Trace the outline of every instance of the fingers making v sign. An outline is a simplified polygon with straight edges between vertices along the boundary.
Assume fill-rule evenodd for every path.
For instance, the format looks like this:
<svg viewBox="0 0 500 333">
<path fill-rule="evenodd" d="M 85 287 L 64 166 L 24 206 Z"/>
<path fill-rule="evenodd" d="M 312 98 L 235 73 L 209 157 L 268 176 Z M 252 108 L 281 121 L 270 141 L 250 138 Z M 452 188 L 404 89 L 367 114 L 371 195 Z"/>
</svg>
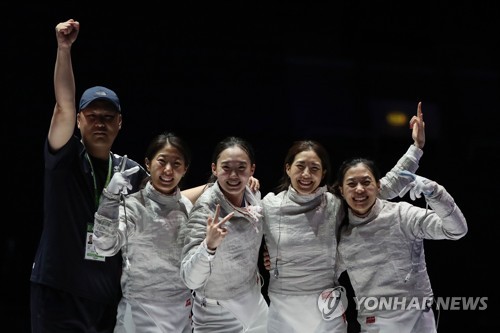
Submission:
<svg viewBox="0 0 500 333">
<path fill-rule="evenodd" d="M 227 228 L 224 226 L 225 222 L 229 220 L 234 214 L 234 212 L 232 212 L 227 215 L 219 221 L 220 206 L 221 205 L 217 204 L 215 213 L 213 217 L 209 217 L 207 221 L 207 226 L 206 243 L 208 250 L 214 251 L 221 243 L 224 238 L 228 232 Z"/>
</svg>

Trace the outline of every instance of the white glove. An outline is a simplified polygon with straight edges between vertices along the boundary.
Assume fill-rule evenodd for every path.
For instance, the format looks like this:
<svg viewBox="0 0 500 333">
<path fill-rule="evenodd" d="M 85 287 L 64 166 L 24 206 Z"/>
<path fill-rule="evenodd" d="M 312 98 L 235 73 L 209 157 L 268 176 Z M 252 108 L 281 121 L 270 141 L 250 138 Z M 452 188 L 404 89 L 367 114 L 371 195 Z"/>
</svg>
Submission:
<svg viewBox="0 0 500 333">
<path fill-rule="evenodd" d="M 141 168 L 138 166 L 134 167 L 123 171 L 115 172 L 108 185 L 106 189 L 111 194 L 117 195 L 121 193 L 126 194 L 128 193 L 128 189 L 132 190 L 132 185 L 130 182 L 129 176 L 137 172 Z"/>
<path fill-rule="evenodd" d="M 408 178 L 408 179 L 413 180 L 400 191 L 399 196 L 402 197 L 409 191 L 411 200 L 416 200 L 416 198 L 420 198 L 422 193 L 425 196 L 429 196 L 433 194 L 437 186 L 437 183 L 428 179 L 424 177 L 419 176 L 408 171 L 404 170 L 399 173 L 400 176 Z"/>
</svg>

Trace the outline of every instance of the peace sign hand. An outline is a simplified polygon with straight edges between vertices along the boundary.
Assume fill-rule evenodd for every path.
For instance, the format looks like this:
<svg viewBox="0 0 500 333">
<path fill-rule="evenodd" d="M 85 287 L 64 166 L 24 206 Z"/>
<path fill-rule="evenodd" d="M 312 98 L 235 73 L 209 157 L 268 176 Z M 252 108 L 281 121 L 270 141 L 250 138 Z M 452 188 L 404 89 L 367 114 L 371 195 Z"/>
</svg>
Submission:
<svg viewBox="0 0 500 333">
<path fill-rule="evenodd" d="M 129 176 L 140 170 L 139 166 L 135 166 L 129 169 L 120 171 L 114 173 L 106 189 L 110 193 L 117 195 L 121 193 L 123 194 L 127 194 L 128 190 L 132 190 L 133 186 L 130 182 Z"/>
<path fill-rule="evenodd" d="M 232 212 L 227 215 L 221 220 L 219 221 L 220 206 L 221 205 L 217 204 L 216 209 L 214 216 L 207 219 L 207 228 L 206 239 L 205 239 L 208 250 L 213 251 L 219 246 L 224 238 L 228 232 L 227 228 L 224 227 L 225 222 L 229 220 L 234 214 L 234 212 Z"/>
</svg>

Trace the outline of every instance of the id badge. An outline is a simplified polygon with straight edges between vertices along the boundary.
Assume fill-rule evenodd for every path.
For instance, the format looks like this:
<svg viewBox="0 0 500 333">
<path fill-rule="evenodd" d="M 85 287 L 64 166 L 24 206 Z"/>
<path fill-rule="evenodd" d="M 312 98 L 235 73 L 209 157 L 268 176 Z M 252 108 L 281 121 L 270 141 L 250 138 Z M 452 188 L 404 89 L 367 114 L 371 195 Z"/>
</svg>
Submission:
<svg viewBox="0 0 500 333">
<path fill-rule="evenodd" d="M 101 255 L 98 254 L 93 243 L 93 224 L 88 224 L 87 229 L 86 237 L 85 250 L 85 259 L 89 260 L 100 261 L 104 262 L 105 261 L 105 257 Z"/>
</svg>

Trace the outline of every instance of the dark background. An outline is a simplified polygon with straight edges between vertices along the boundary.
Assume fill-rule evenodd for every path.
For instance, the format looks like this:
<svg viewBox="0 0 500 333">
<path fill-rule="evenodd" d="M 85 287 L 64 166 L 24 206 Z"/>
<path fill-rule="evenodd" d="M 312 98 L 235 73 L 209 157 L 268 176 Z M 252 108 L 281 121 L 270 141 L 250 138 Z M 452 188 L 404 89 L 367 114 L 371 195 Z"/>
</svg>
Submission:
<svg viewBox="0 0 500 333">
<path fill-rule="evenodd" d="M 193 149 L 194 157 L 184 188 L 204 183 L 209 176 L 211 152 L 216 143 L 228 135 L 242 136 L 253 144 L 257 154 L 256 175 L 265 195 L 277 185 L 286 151 L 295 139 L 314 138 L 328 147 L 335 171 L 343 159 L 357 154 L 375 159 L 383 172 L 389 170 L 412 142 L 408 125 L 393 129 L 385 123 L 386 112 L 398 109 L 410 117 L 415 114 L 418 101 L 422 101 L 427 138 L 419 173 L 444 185 L 454 197 L 467 219 L 470 232 L 460 241 L 428 241 L 425 246 L 428 268 L 435 295 L 441 297 L 488 297 L 488 309 L 481 311 L 440 311 L 439 332 L 490 332 L 497 322 L 498 284 L 495 271 L 498 264 L 498 168 L 500 141 L 498 134 L 499 92 L 498 11 L 492 2 L 455 1 L 447 4 L 436 1 L 406 2 L 345 1 L 325 4 L 228 2 L 224 4 L 184 2 L 182 6 L 164 3 L 159 8 L 140 1 L 131 5 L 68 1 L 58 5 L 1 3 L 2 46 L 2 161 L 6 182 L 3 200 L 2 282 L 3 320 L 16 332 L 29 332 L 29 276 L 42 225 L 43 147 L 54 105 L 53 72 L 56 52 L 55 25 L 70 18 L 81 22 L 81 31 L 72 51 L 78 99 L 85 88 L 95 85 L 105 85 L 116 91 L 121 99 L 124 121 L 113 151 L 141 162 L 149 140 L 161 131 L 170 130 L 185 138 Z"/>
</svg>

